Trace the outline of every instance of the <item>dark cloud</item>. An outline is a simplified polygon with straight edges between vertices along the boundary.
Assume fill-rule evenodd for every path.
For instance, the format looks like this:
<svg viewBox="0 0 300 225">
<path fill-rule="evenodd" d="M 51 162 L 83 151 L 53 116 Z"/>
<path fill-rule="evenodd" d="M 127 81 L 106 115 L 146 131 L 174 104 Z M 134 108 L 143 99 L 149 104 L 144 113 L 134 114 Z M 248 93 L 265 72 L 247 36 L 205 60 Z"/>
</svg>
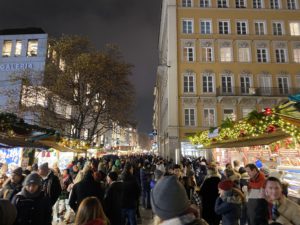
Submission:
<svg viewBox="0 0 300 225">
<path fill-rule="evenodd" d="M 77 0 L 53 0 L 49 1 L 33 0 L 23 1 L 17 0 L 1 1 L 0 29 L 27 27 L 42 27 L 50 36 L 58 36 L 62 34 L 77 34 L 89 37 L 95 45 L 99 48 L 103 47 L 106 43 L 114 43 L 120 46 L 126 61 L 134 65 L 132 81 L 136 88 L 137 98 L 137 106 L 136 115 L 140 130 L 147 132 L 152 129 L 152 111 L 153 99 L 152 95 L 156 72 L 157 58 L 157 50 L 160 15 L 161 0 L 91 0 L 87 1 Z"/>
</svg>

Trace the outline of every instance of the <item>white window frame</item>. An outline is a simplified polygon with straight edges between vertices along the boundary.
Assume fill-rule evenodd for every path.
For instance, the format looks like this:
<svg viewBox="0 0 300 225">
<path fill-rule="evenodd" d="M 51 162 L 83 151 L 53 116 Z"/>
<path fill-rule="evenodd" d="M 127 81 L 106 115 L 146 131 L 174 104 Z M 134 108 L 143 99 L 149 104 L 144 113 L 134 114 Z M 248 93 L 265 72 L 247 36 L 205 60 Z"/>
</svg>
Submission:
<svg viewBox="0 0 300 225">
<path fill-rule="evenodd" d="M 227 0 L 217 0 L 217 8 L 228 8 L 229 6 L 229 1 Z"/>
<path fill-rule="evenodd" d="M 236 21 L 236 33 L 239 35 L 247 35 L 249 33 L 248 30 L 248 21 L 241 20 L 237 20 L 239 21 Z M 239 25 L 243 27 L 242 25 L 245 25 L 246 31 L 245 29 L 245 33 L 241 32 L 239 33 L 238 29 Z M 240 27 L 240 31 L 244 30 L 243 29 L 243 28 L 241 29 Z"/>
<path fill-rule="evenodd" d="M 288 62 L 288 58 L 287 49 L 285 48 L 276 48 L 275 51 L 275 59 L 276 63 L 286 63 Z M 282 57 L 282 52 L 283 50 L 284 58 L 282 58 Z M 277 55 L 278 51 L 280 51 L 279 54 L 278 53 Z M 277 57 L 278 55 L 279 57 L 279 58 Z"/>
<path fill-rule="evenodd" d="M 197 112 L 196 108 L 184 108 L 184 125 L 187 126 L 196 126 L 197 122 L 196 117 L 197 113 L 195 112 Z M 193 117 L 195 118 L 192 118 Z M 193 119 L 195 120 L 192 120 Z"/>
<path fill-rule="evenodd" d="M 291 10 L 295 10 L 298 9 L 298 0 L 287 0 L 287 9 Z M 292 6 L 294 7 L 291 7 Z"/>
<path fill-rule="evenodd" d="M 193 0 L 182 0 L 182 7 L 189 7 L 187 8 L 192 7 L 193 7 Z"/>
<path fill-rule="evenodd" d="M 244 63 L 248 63 L 252 61 L 251 58 L 251 48 L 249 47 L 239 47 L 238 50 L 238 61 Z M 243 49 L 248 49 L 248 52 L 243 52 L 242 56 L 240 53 L 241 53 L 240 50 Z M 245 60 L 245 58 L 248 58 L 248 60 Z M 245 57 L 246 54 L 244 53 L 247 53 L 247 56 Z"/>
<path fill-rule="evenodd" d="M 266 25 L 266 21 L 254 21 L 254 31 L 255 35 L 265 35 L 267 34 Z M 261 32 L 260 25 L 259 25 L 259 29 L 257 30 L 260 32 L 256 32 L 256 24 L 262 24 L 263 24 L 263 33 Z"/>
<path fill-rule="evenodd" d="M 256 48 L 256 58 L 258 63 L 268 63 L 269 61 L 269 53 L 268 48 Z M 261 51 L 265 50 L 265 52 L 266 60 L 263 59 L 264 53 Z M 262 61 L 259 61 L 259 54 L 260 54 Z M 260 53 L 258 52 L 259 50 L 260 52 Z"/>
<path fill-rule="evenodd" d="M 182 33 L 185 34 L 193 34 L 194 32 L 194 20 L 189 18 L 190 19 L 185 18 L 187 19 L 182 19 Z M 189 27 L 189 23 L 191 23 L 191 31 L 188 29 Z M 185 28 L 184 24 L 187 23 L 186 27 L 187 25 L 187 30 L 183 29 Z"/>
<path fill-rule="evenodd" d="M 220 62 L 233 62 L 233 51 L 231 46 L 227 47 L 220 47 L 219 51 L 220 57 Z M 230 51 L 229 50 L 230 56 L 230 57 L 229 59 L 227 55 L 228 53 L 227 51 L 226 55 L 221 54 L 225 52 L 221 52 L 226 49 L 229 49 Z"/>
<path fill-rule="evenodd" d="M 215 127 L 216 125 L 216 109 L 214 108 L 204 108 L 203 111 L 203 123 L 204 127 Z M 205 112 L 206 110 L 207 112 L 208 118 L 207 122 L 209 123 L 206 123 Z M 211 117 L 210 113 L 213 112 L 213 118 L 210 118 Z M 212 125 L 211 123 L 212 121 Z M 213 122 L 212 120 L 213 119 Z"/>
<path fill-rule="evenodd" d="M 183 93 L 188 94 L 194 94 L 195 92 L 195 74 L 191 73 L 184 73 L 183 76 Z M 192 82 L 192 86 L 191 84 Z"/>
<path fill-rule="evenodd" d="M 282 5 L 281 2 L 281 0 L 270 0 L 270 9 L 281 9 Z"/>
<path fill-rule="evenodd" d="M 26 56 L 29 57 L 37 57 L 39 53 L 39 40 L 37 39 L 28 39 L 27 44 L 27 49 L 26 53 L 27 51 Z M 31 48 L 34 48 L 30 51 L 29 47 L 30 49 L 30 43 L 32 42 L 36 42 L 37 44 L 37 45 L 33 47 L 32 45 Z M 35 49 L 36 47 L 36 51 Z"/>
<path fill-rule="evenodd" d="M 272 34 L 276 36 L 281 36 L 285 34 L 284 23 L 281 21 L 272 21 Z M 279 28 L 278 24 L 279 26 L 280 24 L 281 34 L 280 33 L 278 28 Z M 274 26 L 275 24 L 275 28 Z"/>
<path fill-rule="evenodd" d="M 195 47 L 191 46 L 184 46 L 183 49 L 183 53 L 184 61 L 187 62 L 194 62 L 195 60 Z M 189 57 L 192 56 L 191 58 Z"/>
<path fill-rule="evenodd" d="M 277 76 L 277 82 L 280 95 L 281 94 L 289 94 L 290 90 L 290 80 L 288 76 L 279 76 L 281 75 Z M 280 88 L 280 80 L 283 80 L 281 81 L 285 80 L 288 82 L 284 83 L 284 81 L 281 85 L 283 84 L 282 88 L 281 86 Z M 286 84 L 288 86 L 283 86 Z"/>
<path fill-rule="evenodd" d="M 231 34 L 231 31 L 230 20 L 219 20 L 218 23 L 218 33 L 221 34 Z M 225 29 L 225 26 L 223 25 L 227 24 L 228 29 L 228 33 L 224 33 Z M 221 29 L 220 22 L 222 25 L 222 32 L 220 32 L 220 27 Z"/>
<path fill-rule="evenodd" d="M 253 2 L 252 3 L 252 7 L 255 9 L 263 9 L 264 7 L 264 0 L 252 0 Z M 253 6 L 258 6 L 259 5 L 258 2 L 260 2 L 260 7 L 255 7 Z"/>
<path fill-rule="evenodd" d="M 300 48 L 293 48 L 293 62 L 296 63 L 300 63 Z M 298 53 L 298 55 L 295 55 L 295 53 Z"/>
<path fill-rule="evenodd" d="M 199 0 L 199 7 L 202 8 L 210 8 L 211 6 L 211 0 Z M 200 4 L 202 3 L 206 3 L 207 1 L 208 5 L 204 4 Z"/>
<path fill-rule="evenodd" d="M 300 21 L 290 21 L 289 23 L 290 35 L 293 36 L 300 36 Z M 298 24 L 298 28 L 296 29 L 290 26 L 293 24 Z"/>
<path fill-rule="evenodd" d="M 2 49 L 2 57 L 11 57 L 12 55 L 13 45 L 13 41 L 11 40 L 3 40 Z M 5 44 L 6 42 L 9 47 L 6 49 L 5 48 Z"/>
<path fill-rule="evenodd" d="M 252 76 L 248 74 L 243 74 L 241 75 L 240 76 L 240 89 L 241 87 L 240 91 L 242 95 L 249 95 L 250 93 L 250 89 L 252 88 L 253 80 Z M 244 80 L 244 81 L 243 83 L 242 80 L 243 78 Z M 243 87 L 242 83 L 245 85 Z M 247 79 L 248 81 L 245 80 Z"/>
<path fill-rule="evenodd" d="M 235 4 L 236 8 L 247 8 L 247 0 L 235 0 Z M 245 4 L 242 4 L 243 3 Z"/>
<path fill-rule="evenodd" d="M 272 84 L 272 76 L 269 74 L 261 74 L 260 76 L 259 74 L 258 81 L 260 85 L 260 92 L 264 95 L 271 95 L 272 93 L 272 89 L 273 85 Z"/>
<path fill-rule="evenodd" d="M 215 78 L 214 74 L 204 73 L 202 75 L 202 93 L 204 94 L 208 94 L 215 93 Z M 211 82 L 211 89 L 213 90 L 210 90 L 210 82 Z M 207 78 L 211 77 L 211 81 Z M 206 86 L 204 85 L 206 82 Z"/>
<path fill-rule="evenodd" d="M 200 31 L 200 34 L 211 34 L 213 33 L 212 26 L 212 20 L 210 19 L 200 19 L 200 24 L 199 22 L 200 26 L 200 30 L 199 28 Z M 202 28 L 202 23 L 204 23 L 204 31 Z M 207 24 L 209 24 L 209 31 L 208 33 Z"/>
<path fill-rule="evenodd" d="M 224 107 L 222 112 L 223 114 L 223 120 L 227 120 L 225 119 L 230 118 L 234 121 L 236 120 L 235 109 L 233 108 L 228 107 Z M 231 115 L 226 113 L 225 115 L 225 110 L 231 110 L 232 111 Z"/>
<path fill-rule="evenodd" d="M 233 94 L 234 92 L 234 79 L 232 74 L 221 74 L 221 90 L 222 94 Z M 223 82 L 223 78 L 225 78 L 225 84 L 226 84 L 224 87 Z M 228 80 L 230 80 L 230 85 L 231 83 L 230 87 L 228 84 Z"/>
<path fill-rule="evenodd" d="M 201 46 L 201 62 L 214 62 L 214 48 L 211 46 Z M 208 49 L 212 50 L 211 51 L 211 60 L 207 60 L 209 59 L 208 55 L 209 57 L 208 53 Z"/>
<path fill-rule="evenodd" d="M 243 118 L 247 117 L 249 113 L 250 113 L 254 110 L 256 109 L 246 108 L 242 108 L 241 110 L 242 116 Z M 245 114 L 246 112 L 246 116 Z"/>
</svg>

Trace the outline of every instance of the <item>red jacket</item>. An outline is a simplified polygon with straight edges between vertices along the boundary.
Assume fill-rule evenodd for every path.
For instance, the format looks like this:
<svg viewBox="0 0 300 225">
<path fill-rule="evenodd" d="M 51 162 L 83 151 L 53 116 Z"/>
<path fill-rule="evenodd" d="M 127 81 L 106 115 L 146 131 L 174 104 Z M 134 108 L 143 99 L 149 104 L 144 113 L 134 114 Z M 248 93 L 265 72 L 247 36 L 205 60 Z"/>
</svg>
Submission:
<svg viewBox="0 0 300 225">
<path fill-rule="evenodd" d="M 86 225 L 104 225 L 107 223 L 104 223 L 103 219 L 99 219 L 101 218 L 93 220 L 92 220 L 85 224 Z"/>
<path fill-rule="evenodd" d="M 248 186 L 249 186 L 249 189 L 259 189 L 263 188 L 265 184 L 265 179 L 266 181 L 264 174 L 262 172 L 258 172 L 256 176 L 255 177 L 250 179 Z"/>
</svg>

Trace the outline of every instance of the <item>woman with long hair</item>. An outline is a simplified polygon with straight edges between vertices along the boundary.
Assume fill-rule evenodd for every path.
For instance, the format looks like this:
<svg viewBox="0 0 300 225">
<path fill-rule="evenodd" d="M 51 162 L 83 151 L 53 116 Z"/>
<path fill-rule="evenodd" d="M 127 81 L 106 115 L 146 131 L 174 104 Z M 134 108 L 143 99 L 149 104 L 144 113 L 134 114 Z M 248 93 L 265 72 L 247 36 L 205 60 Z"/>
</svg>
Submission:
<svg viewBox="0 0 300 225">
<path fill-rule="evenodd" d="M 110 223 L 106 216 L 104 212 L 101 204 L 99 200 L 95 197 L 86 197 L 81 203 L 77 212 L 76 218 L 75 221 L 75 225 L 109 225 Z"/>
</svg>

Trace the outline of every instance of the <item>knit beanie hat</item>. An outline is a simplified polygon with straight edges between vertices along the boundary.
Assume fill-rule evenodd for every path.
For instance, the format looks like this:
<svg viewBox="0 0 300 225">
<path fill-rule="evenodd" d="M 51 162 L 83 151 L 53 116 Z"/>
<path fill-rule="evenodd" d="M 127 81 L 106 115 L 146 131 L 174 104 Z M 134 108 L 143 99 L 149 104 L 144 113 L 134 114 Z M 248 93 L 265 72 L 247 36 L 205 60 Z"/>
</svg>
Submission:
<svg viewBox="0 0 300 225">
<path fill-rule="evenodd" d="M 230 180 L 226 180 L 219 182 L 218 187 L 218 188 L 224 191 L 230 191 L 233 187 L 234 185 L 232 181 Z"/>
<path fill-rule="evenodd" d="M 36 173 L 33 173 L 29 174 L 26 178 L 24 182 L 24 186 L 26 186 L 30 184 L 38 184 L 36 185 L 41 186 L 42 184 L 42 179 L 40 175 Z"/>
<path fill-rule="evenodd" d="M 17 211 L 14 205 L 11 204 L 9 200 L 4 199 L 0 199 L 0 224 L 3 225 L 11 225 L 13 224 L 15 220 L 17 215 Z"/>
<path fill-rule="evenodd" d="M 16 168 L 15 171 L 14 169 L 12 173 L 18 176 L 22 176 L 23 171 L 21 167 Z"/>
<path fill-rule="evenodd" d="M 178 181 L 176 176 L 172 175 L 173 176 L 166 176 L 160 179 L 155 186 L 151 194 L 151 203 L 153 212 L 160 218 L 164 220 L 170 219 L 180 215 L 184 213 L 190 206 L 186 191 L 182 184 Z"/>
<path fill-rule="evenodd" d="M 41 164 L 39 167 L 40 170 L 48 170 L 49 168 L 47 161 L 46 163 Z"/>
</svg>

